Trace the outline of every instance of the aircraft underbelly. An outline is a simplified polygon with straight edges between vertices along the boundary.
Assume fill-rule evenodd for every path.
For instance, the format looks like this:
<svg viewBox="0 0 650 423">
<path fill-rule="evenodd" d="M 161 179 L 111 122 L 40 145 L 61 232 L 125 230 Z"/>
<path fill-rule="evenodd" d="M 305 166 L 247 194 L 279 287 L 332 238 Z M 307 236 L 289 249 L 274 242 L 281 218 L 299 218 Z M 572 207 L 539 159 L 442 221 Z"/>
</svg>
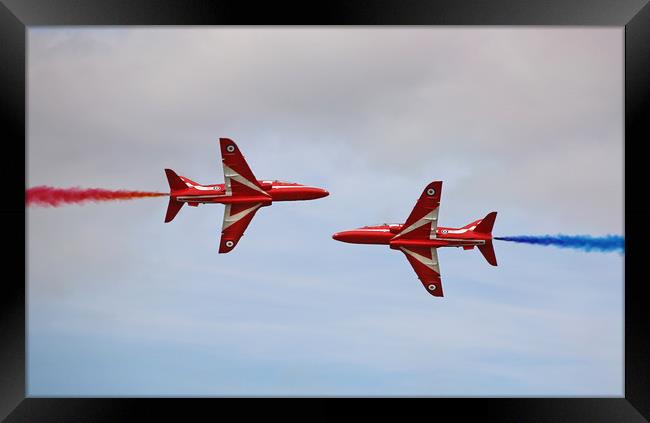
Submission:
<svg viewBox="0 0 650 423">
<path fill-rule="evenodd" d="M 432 239 L 403 240 L 398 239 L 390 242 L 391 248 L 408 247 L 429 247 L 433 248 L 450 247 L 475 246 L 484 244 L 485 240 L 463 239 L 436 238 Z"/>
</svg>

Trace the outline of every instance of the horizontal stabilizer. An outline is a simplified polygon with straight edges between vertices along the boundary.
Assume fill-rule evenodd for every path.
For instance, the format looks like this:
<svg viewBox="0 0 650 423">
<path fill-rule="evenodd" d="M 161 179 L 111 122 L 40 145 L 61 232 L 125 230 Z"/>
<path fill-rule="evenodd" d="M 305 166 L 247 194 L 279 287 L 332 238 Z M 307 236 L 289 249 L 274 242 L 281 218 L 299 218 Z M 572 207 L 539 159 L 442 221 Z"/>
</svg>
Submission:
<svg viewBox="0 0 650 423">
<path fill-rule="evenodd" d="M 493 247 L 492 241 L 488 241 L 484 244 L 480 245 L 478 245 L 479 252 L 480 251 L 485 258 L 488 263 L 494 266 L 497 266 L 497 262 L 495 254 Z"/>
<path fill-rule="evenodd" d="M 178 213 L 182 207 L 184 203 L 178 201 L 174 198 L 170 198 L 168 207 L 165 219 L 165 223 L 171 222 Z"/>
</svg>

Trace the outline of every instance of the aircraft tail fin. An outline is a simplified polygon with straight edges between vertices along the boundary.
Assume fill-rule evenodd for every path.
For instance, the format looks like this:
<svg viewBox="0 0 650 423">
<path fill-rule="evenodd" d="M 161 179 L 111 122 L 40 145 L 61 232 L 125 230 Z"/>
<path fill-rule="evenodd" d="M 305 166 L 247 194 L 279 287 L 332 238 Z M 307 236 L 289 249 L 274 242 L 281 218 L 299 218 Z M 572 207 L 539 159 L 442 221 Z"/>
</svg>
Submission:
<svg viewBox="0 0 650 423">
<path fill-rule="evenodd" d="M 490 212 L 486 217 L 479 221 L 475 222 L 469 225 L 476 225 L 472 232 L 483 234 L 491 235 L 496 218 L 497 212 Z M 491 238 L 482 245 L 478 245 L 478 248 L 488 263 L 494 266 L 497 266 L 497 261 L 493 246 Z"/>
<path fill-rule="evenodd" d="M 491 212 L 484 218 L 478 224 L 475 228 L 474 232 L 486 234 L 491 234 L 495 221 L 497 212 Z"/>
<path fill-rule="evenodd" d="M 170 188 L 170 191 L 185 189 L 187 188 L 187 186 L 183 181 L 173 170 L 169 169 L 165 169 L 165 171 Z"/>
<path fill-rule="evenodd" d="M 497 261 L 494 250 L 493 245 L 491 239 L 490 241 L 486 241 L 486 243 L 478 246 L 479 251 L 480 251 L 488 263 L 494 266 L 497 266 Z"/>
<path fill-rule="evenodd" d="M 176 200 L 174 196 L 174 191 L 182 190 L 187 188 L 187 186 L 183 180 L 171 169 L 165 169 L 165 171 L 170 188 L 170 198 L 165 218 L 165 223 L 171 222 L 178 213 L 182 207 L 184 203 Z"/>
</svg>

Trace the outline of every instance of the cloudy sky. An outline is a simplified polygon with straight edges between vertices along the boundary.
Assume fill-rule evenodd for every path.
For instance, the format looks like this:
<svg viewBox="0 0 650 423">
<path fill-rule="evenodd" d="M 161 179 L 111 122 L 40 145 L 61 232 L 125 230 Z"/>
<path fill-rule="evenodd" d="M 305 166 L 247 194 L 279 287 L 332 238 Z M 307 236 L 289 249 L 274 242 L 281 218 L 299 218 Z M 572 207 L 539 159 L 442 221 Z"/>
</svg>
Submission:
<svg viewBox="0 0 650 423">
<path fill-rule="evenodd" d="M 435 298 L 426 293 L 403 255 L 384 246 L 342 244 L 331 239 L 331 233 L 364 225 L 405 220 L 426 183 L 444 180 L 439 224 L 458 227 L 498 210 L 494 234 L 623 234 L 623 28 L 388 27 L 95 28 L 87 28 L 31 28 L 28 33 L 28 185 L 168 191 L 163 169 L 168 167 L 202 184 L 223 182 L 217 138 L 229 137 L 237 141 L 258 179 L 282 179 L 327 188 L 331 196 L 310 202 L 280 203 L 260 210 L 234 252 L 217 255 L 223 205 L 184 208 L 172 223 L 163 224 L 167 198 L 55 208 L 30 208 L 27 219 L 28 353 L 28 394 L 33 396 L 242 395 L 623 396 L 623 256 L 496 242 L 498 267 L 489 266 L 478 252 L 448 249 L 439 251 L 445 298 Z"/>
</svg>

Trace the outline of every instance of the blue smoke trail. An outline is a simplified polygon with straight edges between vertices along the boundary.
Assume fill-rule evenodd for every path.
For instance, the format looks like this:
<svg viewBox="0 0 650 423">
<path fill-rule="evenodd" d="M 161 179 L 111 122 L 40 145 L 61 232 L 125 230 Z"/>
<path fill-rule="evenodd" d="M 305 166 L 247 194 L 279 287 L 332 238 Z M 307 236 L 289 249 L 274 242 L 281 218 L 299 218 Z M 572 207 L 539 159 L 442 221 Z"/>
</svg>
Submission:
<svg viewBox="0 0 650 423">
<path fill-rule="evenodd" d="M 594 237 L 587 235 L 567 235 L 560 234 L 556 235 L 531 236 L 529 235 L 518 236 L 494 237 L 494 239 L 515 242 L 548 246 L 551 245 L 563 248 L 572 248 L 582 250 L 588 252 L 596 251 L 605 252 L 619 252 L 623 255 L 625 247 L 624 242 L 624 237 L 619 235 L 608 235 L 601 237 Z"/>
</svg>

